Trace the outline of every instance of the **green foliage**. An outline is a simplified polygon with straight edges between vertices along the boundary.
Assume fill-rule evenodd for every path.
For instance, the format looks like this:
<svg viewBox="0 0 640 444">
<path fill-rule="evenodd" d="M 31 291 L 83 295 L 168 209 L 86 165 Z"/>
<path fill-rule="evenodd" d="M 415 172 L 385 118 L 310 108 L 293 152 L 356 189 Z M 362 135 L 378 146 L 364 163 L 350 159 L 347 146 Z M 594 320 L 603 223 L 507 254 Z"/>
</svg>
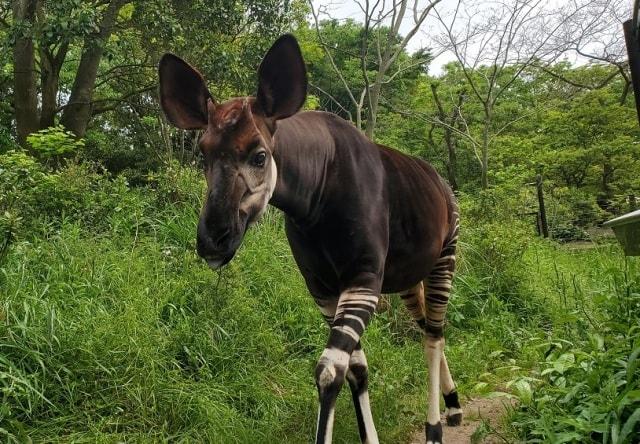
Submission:
<svg viewBox="0 0 640 444">
<path fill-rule="evenodd" d="M 531 437 L 531 442 L 578 443 L 634 443 L 640 433 L 640 374 L 638 370 L 638 357 L 640 353 L 640 334 L 636 328 L 624 334 L 601 336 L 592 333 L 587 340 L 574 343 L 560 340 L 536 344 L 542 349 L 547 349 L 546 357 L 534 377 L 536 388 L 528 391 L 526 396 L 520 395 L 522 405 L 516 415 L 516 425 L 526 430 Z"/>
<path fill-rule="evenodd" d="M 313 435 L 316 398 L 311 372 L 326 338 L 326 330 L 290 255 L 280 216 L 271 210 L 257 227 L 250 230 L 237 258 L 220 274 L 212 274 L 194 253 L 194 232 L 205 186 L 200 172 L 174 162 L 147 177 L 145 187 L 131 187 L 123 175 L 110 180 L 96 165 L 68 163 L 52 173 L 23 151 L 0 155 L 0 176 L 13 190 L 3 195 L 2 204 L 13 216 L 12 241 L 0 263 L 0 371 L 3 394 L 0 426 L 9 441 L 39 440 L 56 435 L 68 440 L 160 440 L 170 437 L 198 441 L 247 442 L 251 440 L 301 442 Z M 494 189 L 473 197 L 464 195 L 460 198 L 463 217 L 459 268 L 447 328 L 449 360 L 461 393 L 485 393 L 509 380 L 508 389 L 522 399 L 512 433 L 527 440 L 551 440 L 563 433 L 589 435 L 587 422 L 595 417 L 620 437 L 632 427 L 637 382 L 620 373 L 633 367 L 633 338 L 611 323 L 604 332 L 605 346 L 591 349 L 585 332 L 625 312 L 621 325 L 638 318 L 636 267 L 621 276 L 613 248 L 576 256 L 532 237 L 531 229 L 517 220 L 518 196 L 511 191 Z M 423 422 L 426 377 L 419 334 L 398 298 L 391 298 L 388 309 L 378 314 L 363 339 L 371 369 L 370 387 L 375 418 L 383 441 L 400 442 Z M 336 436 L 347 443 L 358 439 L 347 390 L 339 398 Z M 545 396 L 563 399 L 580 383 L 584 383 L 566 403 L 550 402 Z M 604 418 L 604 399 L 618 410 Z M 607 292 L 602 276 L 609 276 L 614 286 Z M 612 380 L 600 388 L 595 382 L 606 377 Z M 592 412 L 575 420 L 578 411 Z M 481 208 L 494 207 L 492 215 Z M 583 294 L 598 295 L 587 301 Z M 563 354 L 573 354 L 573 363 Z"/>
<path fill-rule="evenodd" d="M 76 153 L 84 146 L 84 140 L 77 140 L 72 132 L 66 131 L 61 125 L 41 130 L 28 136 L 27 141 L 33 150 L 41 157 L 45 159 Z"/>
<path fill-rule="evenodd" d="M 204 182 L 199 171 L 173 165 L 149 178 L 149 187 L 132 189 L 121 177 L 110 181 L 89 166 L 69 164 L 55 173 L 55 183 L 48 191 L 49 203 L 31 198 L 29 189 L 19 191 L 18 197 L 35 200 L 40 211 L 29 214 L 30 229 L 23 229 L 0 265 L 0 382 L 4 399 L 0 411 L 0 432 L 7 441 L 42 440 L 55 436 L 65 440 L 162 440 L 170 437 L 192 441 L 248 442 L 257 439 L 266 442 L 300 442 L 313 434 L 316 399 L 312 370 L 326 338 L 326 328 L 297 271 L 284 236 L 281 216 L 269 211 L 260 225 L 250 231 L 236 260 L 220 274 L 214 274 L 195 256 L 194 235 Z M 424 369 L 420 342 L 413 341 L 398 349 L 390 341 L 387 326 L 382 322 L 372 325 L 364 344 L 375 372 L 381 375 L 372 385 L 373 402 L 385 407 L 380 436 L 389 441 L 402 441 L 419 417 Z M 337 406 L 345 415 L 335 433 L 348 443 L 358 438 L 350 400 L 345 392 Z M 402 414 L 410 406 L 414 414 Z M 63 209 L 50 214 L 55 205 Z"/>
<path fill-rule="evenodd" d="M 33 26 L 12 21 L 10 2 L 2 1 L 0 35 L 0 436 L 7 442 L 80 441 L 306 442 L 314 432 L 316 400 L 312 371 L 327 334 L 290 254 L 281 216 L 271 211 L 248 235 L 237 257 L 222 273 L 214 274 L 194 255 L 195 230 L 205 185 L 197 167 L 197 134 L 168 128 L 157 103 L 156 60 L 169 49 L 201 69 L 216 100 L 254 93 L 256 69 L 264 52 L 280 33 L 294 31 L 309 67 L 311 90 L 304 109 L 330 110 L 354 120 L 353 104 L 306 19 L 307 2 L 251 1 L 157 0 L 124 2 L 109 40 L 100 43 L 95 34 L 107 3 L 90 0 L 44 1 Z M 484 109 L 468 89 L 460 64 L 450 63 L 439 76 L 428 73 L 429 51 L 414 54 L 401 53 L 388 72 L 378 114 L 377 141 L 428 160 L 444 175 L 451 160 L 431 87 L 436 84 L 447 118 L 460 114 L 452 130 L 462 217 L 458 272 L 448 316 L 447 352 L 460 392 L 474 396 L 504 389 L 521 402 L 510 417 L 506 441 L 630 443 L 640 437 L 639 291 L 637 262 L 623 263 L 618 250 L 607 242 L 571 244 L 586 237 L 585 230 L 625 210 L 624 198 L 640 192 L 640 136 L 632 100 L 620 100 L 624 85 L 617 77 L 598 89 L 576 89 L 545 73 L 527 68 L 501 91 L 488 127 Z M 424 420 L 426 372 L 420 344 L 421 336 L 398 298 L 391 297 L 362 338 L 370 365 L 373 412 L 382 442 L 403 442 Z M 58 125 L 30 135 L 31 156 L 15 145 L 12 49 L 16 34 L 32 37 L 41 74 L 51 74 L 49 62 L 60 62 L 58 101 L 73 87 L 82 53 L 90 45 L 104 45 L 92 101 L 92 126 L 80 142 Z M 320 30 L 355 97 L 364 89 L 360 49 L 363 27 L 353 20 L 323 22 Z M 598 85 L 611 74 L 608 66 L 559 63 L 549 68 L 578 84 Z M 531 183 L 542 172 L 550 229 L 555 242 L 535 237 L 536 195 Z M 358 438 L 348 392 L 338 400 L 336 440 L 355 442 Z M 480 191 L 480 146 L 485 127 L 490 135 L 489 189 Z M 371 75 L 378 67 L 373 34 L 363 68 Z M 519 67 L 506 66 L 501 75 L 508 79 Z M 481 79 L 492 67 L 480 67 L 472 75 Z M 495 432 L 485 424 L 475 438 Z"/>
<path fill-rule="evenodd" d="M 31 192 L 45 176 L 40 166 L 34 158 L 21 151 L 12 151 L 0 155 L 0 265 L 10 245 L 14 241 L 21 226 L 25 213 L 24 209 L 32 205 L 34 199 L 28 199 L 27 195 L 31 196 Z"/>
</svg>

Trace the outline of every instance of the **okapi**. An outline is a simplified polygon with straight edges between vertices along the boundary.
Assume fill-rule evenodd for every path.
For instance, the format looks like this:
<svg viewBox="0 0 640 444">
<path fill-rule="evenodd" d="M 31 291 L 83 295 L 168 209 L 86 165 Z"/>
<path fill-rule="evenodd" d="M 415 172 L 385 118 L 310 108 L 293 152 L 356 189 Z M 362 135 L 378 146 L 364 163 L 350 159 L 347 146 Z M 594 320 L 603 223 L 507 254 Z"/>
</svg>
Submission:
<svg viewBox="0 0 640 444">
<path fill-rule="evenodd" d="M 268 203 L 284 212 L 286 234 L 296 262 L 310 292 L 330 328 L 327 344 L 316 366 L 315 376 L 319 397 L 316 443 L 331 443 L 336 398 L 346 378 L 351 388 L 361 442 L 378 443 L 368 396 L 368 364 L 359 341 L 374 312 L 381 293 L 398 293 L 425 334 L 425 350 L 429 373 L 428 411 L 425 429 L 427 444 L 443 443 L 438 394 L 443 391 L 448 425 L 459 425 L 463 416 L 444 352 L 444 322 L 455 265 L 455 253 L 458 234 L 458 208 L 450 188 L 430 164 L 373 142 L 348 122 L 330 113 L 312 111 L 298 113 L 307 96 L 307 73 L 296 38 L 285 34 L 274 43 L 259 66 L 257 96 L 236 98 L 220 104 L 212 98 L 200 73 L 176 55 L 164 54 L 159 66 L 161 105 L 169 121 L 179 128 L 204 130 L 199 142 L 208 189 L 197 229 L 197 252 L 214 270 L 231 261 L 249 227 L 263 213 Z"/>
</svg>

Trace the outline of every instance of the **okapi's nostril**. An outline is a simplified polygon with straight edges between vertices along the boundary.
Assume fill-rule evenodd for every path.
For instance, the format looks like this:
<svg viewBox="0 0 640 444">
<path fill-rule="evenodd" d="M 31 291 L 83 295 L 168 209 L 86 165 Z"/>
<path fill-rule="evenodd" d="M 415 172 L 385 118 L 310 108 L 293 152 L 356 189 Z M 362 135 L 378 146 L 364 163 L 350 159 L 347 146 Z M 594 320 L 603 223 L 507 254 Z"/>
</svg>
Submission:
<svg viewBox="0 0 640 444">
<path fill-rule="evenodd" d="M 214 247 L 217 249 L 224 249 L 221 247 L 224 247 L 226 243 L 231 236 L 231 230 L 232 229 L 228 228 L 223 230 L 219 233 L 212 239 Z"/>
</svg>

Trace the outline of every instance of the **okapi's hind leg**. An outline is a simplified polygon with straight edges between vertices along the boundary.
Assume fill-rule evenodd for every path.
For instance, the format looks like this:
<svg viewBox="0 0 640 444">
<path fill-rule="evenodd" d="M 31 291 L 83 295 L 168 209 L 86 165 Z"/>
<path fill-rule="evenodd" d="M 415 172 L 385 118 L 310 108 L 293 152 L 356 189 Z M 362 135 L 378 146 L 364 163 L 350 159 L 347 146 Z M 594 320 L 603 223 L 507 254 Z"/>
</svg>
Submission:
<svg viewBox="0 0 640 444">
<path fill-rule="evenodd" d="M 456 255 L 455 257 L 459 226 L 457 219 L 455 225 L 433 268 L 424 283 L 425 288 L 426 324 L 426 342 L 425 349 L 429 371 L 429 404 L 426 428 L 427 444 L 442 443 L 442 427 L 439 421 L 439 391 L 442 390 L 445 403 L 447 425 L 456 426 L 462 422 L 462 412 L 455 387 L 444 352 L 445 339 L 443 335 L 445 323 L 445 318 L 455 269 Z"/>
<path fill-rule="evenodd" d="M 444 351 L 445 340 L 443 336 L 445 316 L 455 267 L 455 248 L 457 240 L 457 226 L 440 256 L 428 278 L 412 288 L 400 294 L 403 301 L 414 319 L 425 333 L 425 353 L 429 370 L 429 380 L 428 411 L 426 429 L 427 444 L 442 443 L 442 427 L 440 421 L 439 398 L 441 390 L 443 395 L 446 409 L 445 414 L 448 426 L 459 426 L 463 418 L 454 382 L 450 372 Z"/>
<path fill-rule="evenodd" d="M 440 387 L 443 394 L 445 405 L 445 415 L 448 426 L 457 426 L 461 424 L 463 414 L 454 382 L 450 372 L 445 354 L 443 352 L 441 361 L 440 372 Z"/>
</svg>

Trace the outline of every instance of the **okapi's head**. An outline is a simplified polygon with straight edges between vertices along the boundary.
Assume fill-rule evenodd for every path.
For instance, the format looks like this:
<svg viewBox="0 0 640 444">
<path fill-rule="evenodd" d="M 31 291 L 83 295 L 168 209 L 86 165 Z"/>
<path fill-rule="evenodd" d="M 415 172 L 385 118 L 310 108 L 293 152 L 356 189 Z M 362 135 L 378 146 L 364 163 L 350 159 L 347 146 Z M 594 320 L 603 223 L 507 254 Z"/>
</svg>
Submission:
<svg viewBox="0 0 640 444">
<path fill-rule="evenodd" d="M 277 169 L 273 156 L 276 121 L 294 115 L 301 107 L 306 97 L 307 83 L 306 70 L 298 44 L 292 35 L 284 35 L 277 40 L 264 57 L 258 71 L 258 85 L 256 97 L 235 98 L 223 103 L 217 103 L 210 94 L 202 76 L 197 70 L 175 55 L 165 54 L 160 62 L 159 68 L 161 105 L 169 121 L 179 128 L 204 130 L 199 142 L 208 189 L 197 230 L 197 252 L 214 269 L 230 261 L 239 247 L 247 229 L 264 211 L 276 187 Z"/>
</svg>

